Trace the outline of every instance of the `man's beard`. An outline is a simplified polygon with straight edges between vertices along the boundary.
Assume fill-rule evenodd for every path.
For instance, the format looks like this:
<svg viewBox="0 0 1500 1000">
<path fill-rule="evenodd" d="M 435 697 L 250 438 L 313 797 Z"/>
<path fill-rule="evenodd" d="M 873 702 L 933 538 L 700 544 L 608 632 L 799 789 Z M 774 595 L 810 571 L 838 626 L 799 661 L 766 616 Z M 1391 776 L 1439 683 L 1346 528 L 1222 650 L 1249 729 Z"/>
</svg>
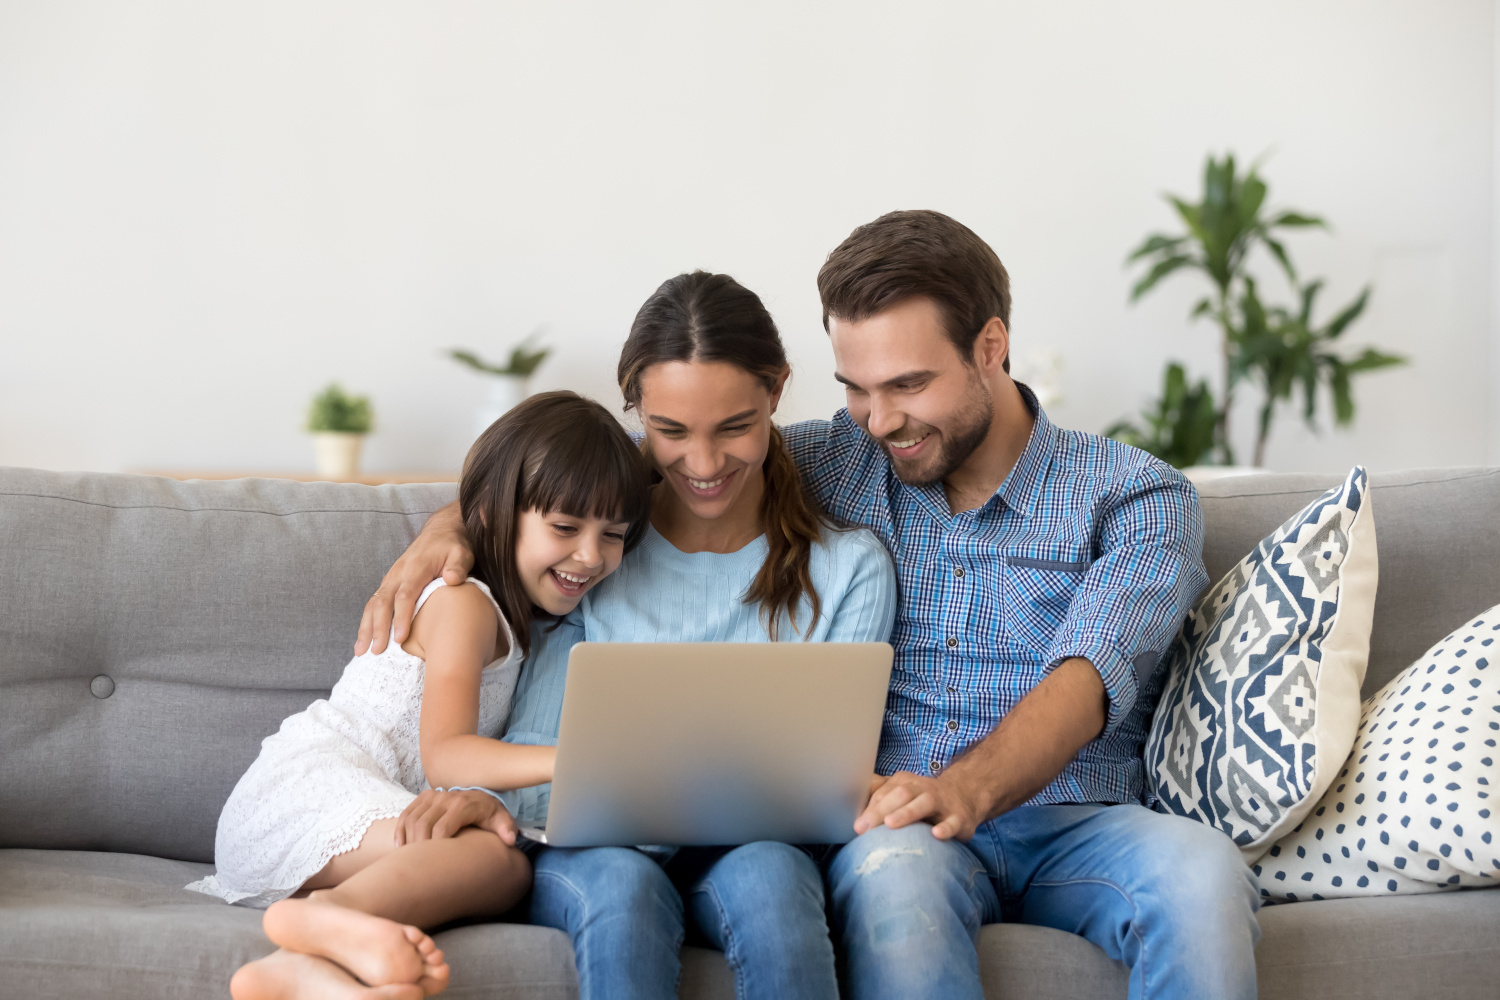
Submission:
<svg viewBox="0 0 1500 1000">
<path fill-rule="evenodd" d="M 951 428 L 942 433 L 940 450 L 936 456 L 921 464 L 900 459 L 891 454 L 888 443 L 883 439 L 880 443 L 887 454 L 898 477 L 906 484 L 917 487 L 929 487 L 939 484 L 967 460 L 988 435 L 993 421 L 994 410 L 992 397 L 977 376 L 970 378 L 969 389 L 961 407 L 955 412 Z"/>
</svg>

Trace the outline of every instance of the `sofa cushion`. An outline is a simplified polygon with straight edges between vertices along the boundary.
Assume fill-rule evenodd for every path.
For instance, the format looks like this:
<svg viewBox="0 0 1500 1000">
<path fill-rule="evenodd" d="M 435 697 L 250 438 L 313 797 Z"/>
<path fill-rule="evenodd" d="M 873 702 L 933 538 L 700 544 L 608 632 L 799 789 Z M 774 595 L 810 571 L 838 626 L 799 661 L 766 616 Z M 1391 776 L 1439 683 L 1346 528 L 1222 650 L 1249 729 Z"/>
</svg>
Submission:
<svg viewBox="0 0 1500 1000">
<path fill-rule="evenodd" d="M 1492 797 L 1500 786 L 1500 667 L 1500 606 L 1495 606 L 1447 636 L 1366 702 L 1354 748 L 1336 783 L 1302 824 L 1275 844 L 1255 867 L 1263 895 L 1288 900 L 1427 892 L 1500 883 L 1500 800 Z"/>
<path fill-rule="evenodd" d="M 226 997 L 229 978 L 239 966 L 274 950 L 259 928 L 263 911 L 232 905 L 182 888 L 187 882 L 212 872 L 211 866 L 128 854 L 0 849 L 0 994 L 39 1000 L 108 997 L 112 1000 L 165 1000 Z M 478 998 L 571 998 L 577 996 L 572 949 L 561 931 L 518 924 L 486 923 L 452 928 L 435 936 L 454 970 L 448 996 Z M 684 980 L 693 983 L 700 996 L 732 1000 L 733 988 L 721 956 L 698 949 L 684 949 Z"/>
<path fill-rule="evenodd" d="M 234 969 L 273 948 L 258 930 L 261 913 L 182 890 L 181 885 L 210 871 L 209 866 L 132 855 L 0 849 L 0 993 L 36 1000 L 222 1000 Z M 1261 1000 L 1324 1000 L 1328 998 L 1462 1000 L 1488 995 L 1500 974 L 1500 891 L 1484 890 L 1428 896 L 1336 900 L 1269 907 L 1261 911 L 1262 938 L 1257 953 Z M 1020 925 L 989 925 L 982 928 L 977 947 L 986 996 L 1011 1000 L 1100 1000 L 1126 997 L 1127 970 L 1084 939 L 1049 928 Z M 441 931 L 435 938 L 453 966 L 452 988 L 443 995 L 470 1000 L 576 998 L 572 950 L 560 931 L 517 924 L 481 923 Z M 685 947 L 679 995 L 686 1000 L 733 1000 L 733 978 L 721 954 Z"/>
<path fill-rule="evenodd" d="M 1367 663 L 1377 578 L 1375 519 L 1364 469 L 1356 467 L 1342 484 L 1327 491 L 1272 532 L 1195 602 L 1167 658 L 1167 679 L 1144 751 L 1149 783 L 1161 809 L 1215 826 L 1229 836 L 1251 862 L 1310 811 L 1332 782 L 1351 745 L 1359 718 L 1359 688 Z"/>
</svg>

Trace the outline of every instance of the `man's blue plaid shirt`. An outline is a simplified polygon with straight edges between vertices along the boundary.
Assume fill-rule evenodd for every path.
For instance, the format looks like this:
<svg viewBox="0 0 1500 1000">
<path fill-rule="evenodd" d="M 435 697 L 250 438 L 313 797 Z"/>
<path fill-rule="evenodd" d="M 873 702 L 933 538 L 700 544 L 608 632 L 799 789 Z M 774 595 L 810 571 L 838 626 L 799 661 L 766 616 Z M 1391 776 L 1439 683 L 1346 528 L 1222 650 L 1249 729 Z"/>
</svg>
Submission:
<svg viewBox="0 0 1500 1000">
<path fill-rule="evenodd" d="M 1105 728 L 1031 804 L 1140 802 L 1144 789 L 1142 748 L 1163 680 L 1158 664 L 1207 579 L 1201 558 L 1203 527 L 1196 491 L 1179 472 L 1142 451 L 1093 435 L 1052 426 L 1028 388 L 1020 387 L 1036 418 L 1034 431 L 1016 466 L 994 495 L 979 509 L 951 515 L 942 486 L 911 488 L 897 478 L 884 452 L 842 409 L 832 420 L 796 423 L 782 432 L 807 482 L 833 517 L 872 528 L 892 551 L 901 597 L 891 641 L 896 655 L 876 770 L 936 774 L 964 748 L 982 739 L 1050 671 L 1069 657 L 1087 657 L 1101 673 L 1110 704 Z"/>
</svg>

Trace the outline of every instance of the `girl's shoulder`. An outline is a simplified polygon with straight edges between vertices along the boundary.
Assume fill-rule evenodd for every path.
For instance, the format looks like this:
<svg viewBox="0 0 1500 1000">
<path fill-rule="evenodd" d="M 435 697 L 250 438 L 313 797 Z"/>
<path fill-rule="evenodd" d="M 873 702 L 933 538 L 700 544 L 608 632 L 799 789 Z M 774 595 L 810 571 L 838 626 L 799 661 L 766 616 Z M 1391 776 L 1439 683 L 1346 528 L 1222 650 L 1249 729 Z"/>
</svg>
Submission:
<svg viewBox="0 0 1500 1000">
<path fill-rule="evenodd" d="M 440 578 L 431 582 L 418 597 L 410 638 L 402 645 L 408 653 L 423 658 L 425 649 L 439 632 L 449 638 L 469 634 L 477 641 L 505 636 L 508 648 L 515 645 L 510 628 L 487 585 L 472 576 L 462 584 L 450 587 Z M 497 621 L 500 627 L 500 635 L 496 633 Z"/>
</svg>

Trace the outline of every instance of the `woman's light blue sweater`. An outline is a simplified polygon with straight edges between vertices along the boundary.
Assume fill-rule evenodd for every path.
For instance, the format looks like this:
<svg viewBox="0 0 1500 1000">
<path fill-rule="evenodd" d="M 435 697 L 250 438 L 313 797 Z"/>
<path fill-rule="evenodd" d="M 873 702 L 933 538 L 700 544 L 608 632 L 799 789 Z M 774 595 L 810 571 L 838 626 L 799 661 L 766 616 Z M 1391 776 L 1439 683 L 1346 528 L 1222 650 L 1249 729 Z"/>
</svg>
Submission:
<svg viewBox="0 0 1500 1000">
<path fill-rule="evenodd" d="M 580 607 L 555 631 L 534 630 L 531 651 L 519 679 L 505 741 L 520 744 L 555 745 L 570 649 L 577 641 L 682 642 L 743 642 L 770 641 L 759 604 L 746 604 L 743 599 L 769 550 L 763 535 L 734 553 L 684 553 L 651 528 L 614 574 L 585 595 Z M 811 553 L 810 575 L 821 602 L 821 614 L 813 624 L 810 603 L 804 598 L 793 627 L 783 615 L 778 635 L 781 641 L 822 641 L 845 642 L 886 641 L 894 620 L 897 584 L 891 559 L 883 544 L 868 530 L 826 531 Z M 506 793 L 504 798 L 522 826 L 544 824 L 550 784 Z"/>
</svg>

